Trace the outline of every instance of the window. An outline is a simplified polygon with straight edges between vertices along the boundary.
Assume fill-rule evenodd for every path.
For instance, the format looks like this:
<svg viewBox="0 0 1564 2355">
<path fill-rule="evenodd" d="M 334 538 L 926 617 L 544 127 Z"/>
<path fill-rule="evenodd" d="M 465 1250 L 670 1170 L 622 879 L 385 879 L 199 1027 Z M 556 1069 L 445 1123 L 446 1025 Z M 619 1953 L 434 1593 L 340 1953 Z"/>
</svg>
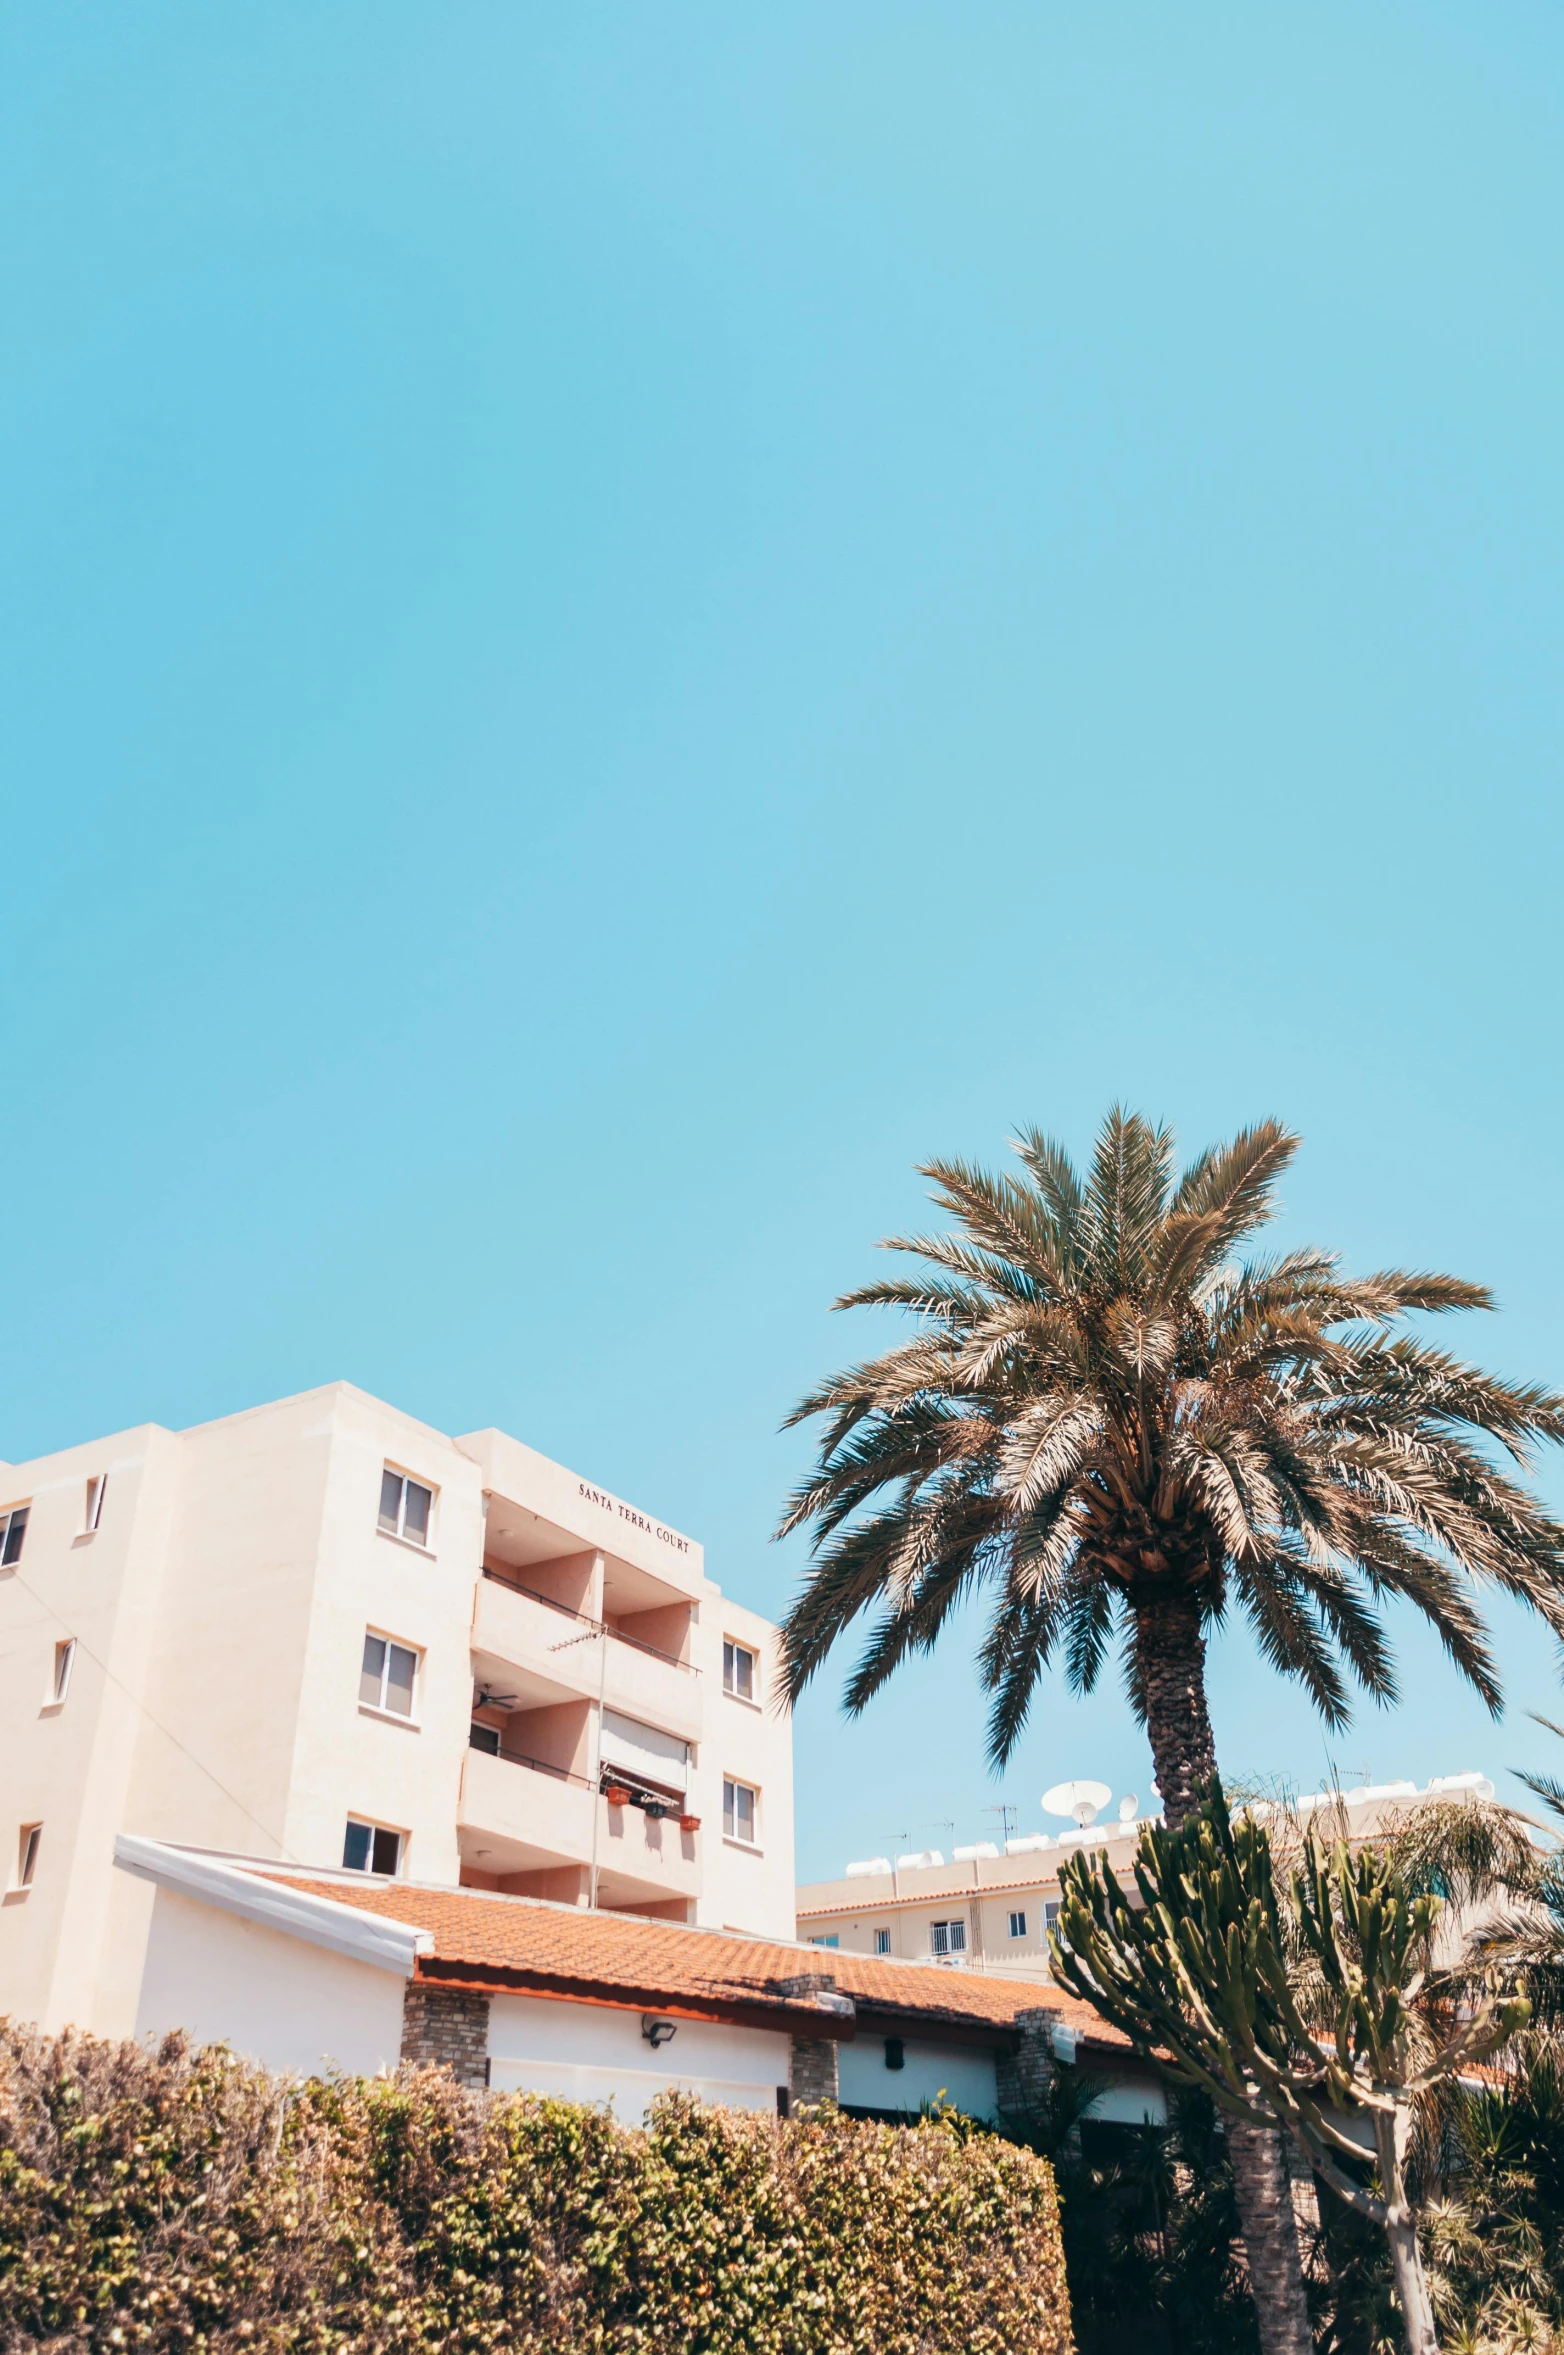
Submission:
<svg viewBox="0 0 1564 2355">
<path fill-rule="evenodd" d="M 470 1728 L 469 1747 L 496 1757 L 500 1754 L 501 1740 L 499 1729 L 474 1720 Z"/>
<path fill-rule="evenodd" d="M 1013 1939 L 1024 1939 L 1027 1934 L 1027 1917 L 1024 1910 L 1009 1912 L 1009 1923 L 1008 1936 Z"/>
<path fill-rule="evenodd" d="M 753 1788 L 731 1779 L 725 1779 L 723 1785 L 723 1829 L 726 1837 L 755 1846 L 757 1837 L 758 1794 Z"/>
<path fill-rule="evenodd" d="M 812 1936 L 808 1942 L 813 1946 L 823 1948 L 838 1949 L 840 1943 L 838 1934 Z"/>
<path fill-rule="evenodd" d="M 99 1528 L 107 1482 L 107 1474 L 89 1477 L 86 1486 L 85 1514 L 83 1527 L 86 1533 L 92 1533 Z"/>
<path fill-rule="evenodd" d="M 931 1924 L 931 1951 L 937 1955 L 961 1953 L 966 1951 L 966 1922 L 960 1919 L 945 1921 L 936 1921 Z"/>
<path fill-rule="evenodd" d="M 0 1567 L 12 1566 L 20 1557 L 30 1510 L 29 1505 L 22 1505 L 0 1512 Z"/>
<path fill-rule="evenodd" d="M 344 1869 L 390 1876 L 395 1875 L 399 1868 L 402 1844 L 401 1833 L 351 1818 L 347 1821 L 343 1858 Z"/>
<path fill-rule="evenodd" d="M 414 1697 L 419 1655 L 414 1649 L 368 1631 L 364 1643 L 360 1684 L 360 1704 L 410 1720 L 413 1715 Z"/>
<path fill-rule="evenodd" d="M 1045 1932 L 1056 1927 L 1059 1918 L 1061 1907 L 1060 1901 L 1046 1901 L 1043 1908 L 1044 1926 Z"/>
<path fill-rule="evenodd" d="M 380 1530 L 428 1548 L 433 1490 L 387 1467 L 383 1472 L 378 1522 Z"/>
<path fill-rule="evenodd" d="M 68 1691 L 76 1646 L 75 1639 L 67 1639 L 56 1643 L 54 1648 L 53 1677 L 50 1698 L 53 1705 L 64 1703 Z"/>
<path fill-rule="evenodd" d="M 19 1889 L 29 1888 L 33 1883 L 41 1839 L 42 1824 L 35 1823 L 20 1827 L 18 1853 L 17 1874 L 15 1886 Z"/>
<path fill-rule="evenodd" d="M 755 1698 L 757 1658 L 753 1650 L 725 1638 L 723 1646 L 723 1685 L 725 1692 L 752 1702 Z"/>
<path fill-rule="evenodd" d="M 891 1936 L 889 1928 L 876 1928 L 874 1932 L 874 1943 L 873 1950 L 876 1955 L 888 1955 L 891 1947 Z"/>
</svg>

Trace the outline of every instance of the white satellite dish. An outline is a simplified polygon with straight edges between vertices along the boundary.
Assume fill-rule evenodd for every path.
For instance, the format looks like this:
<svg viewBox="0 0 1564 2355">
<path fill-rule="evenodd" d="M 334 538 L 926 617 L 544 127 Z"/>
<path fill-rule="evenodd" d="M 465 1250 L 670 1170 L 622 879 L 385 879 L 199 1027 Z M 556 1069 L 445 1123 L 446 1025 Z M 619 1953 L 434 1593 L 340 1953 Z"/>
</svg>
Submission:
<svg viewBox="0 0 1564 2355">
<path fill-rule="evenodd" d="M 1136 1819 L 1139 1803 L 1137 1795 L 1127 1793 L 1120 1801 L 1118 1815 L 1120 1823 L 1126 1825 L 1133 1824 Z"/>
<path fill-rule="evenodd" d="M 1108 1803 L 1112 1795 L 1109 1787 L 1093 1780 L 1078 1779 L 1057 1784 L 1044 1793 L 1040 1803 L 1045 1812 L 1060 1816 L 1070 1816 L 1083 1829 L 1095 1822 L 1099 1810 Z"/>
</svg>

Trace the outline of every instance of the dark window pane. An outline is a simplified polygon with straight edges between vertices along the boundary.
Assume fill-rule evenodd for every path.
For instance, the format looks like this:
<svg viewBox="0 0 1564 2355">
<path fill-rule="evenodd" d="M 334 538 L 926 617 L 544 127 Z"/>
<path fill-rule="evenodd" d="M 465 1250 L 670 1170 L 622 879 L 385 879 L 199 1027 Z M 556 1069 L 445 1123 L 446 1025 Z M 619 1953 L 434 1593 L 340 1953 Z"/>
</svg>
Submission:
<svg viewBox="0 0 1564 2355">
<path fill-rule="evenodd" d="M 28 1517 L 28 1508 L 24 1507 L 16 1510 L 10 1515 L 5 1537 L 3 1552 L 0 1556 L 0 1565 L 9 1566 L 20 1558 Z"/>
<path fill-rule="evenodd" d="M 963 1952 L 966 1947 L 966 1925 L 960 1921 L 952 1921 L 949 1926 L 950 1952 Z"/>
<path fill-rule="evenodd" d="M 400 1837 L 396 1832 L 376 1828 L 373 1838 L 373 1869 L 377 1874 L 394 1875 L 397 1869 Z"/>
<path fill-rule="evenodd" d="M 936 1922 L 931 1925 L 931 1951 L 938 1955 L 949 1952 L 949 1925 L 944 1922 Z"/>
<path fill-rule="evenodd" d="M 403 1482 L 400 1476 L 386 1469 L 383 1473 L 379 1512 L 379 1527 L 394 1533 L 398 1530 Z"/>
<path fill-rule="evenodd" d="M 386 1706 L 388 1710 L 411 1717 L 412 1711 L 416 1656 L 412 1650 L 392 1643 L 389 1648 L 389 1663 L 386 1687 Z"/>
<path fill-rule="evenodd" d="M 723 1681 L 726 1689 L 733 1690 L 735 1683 L 735 1647 L 729 1642 L 725 1641 L 723 1647 Z"/>
<path fill-rule="evenodd" d="M 499 1729 L 475 1722 L 470 1728 L 470 1747 L 491 1755 L 498 1755 L 500 1747 Z"/>
<path fill-rule="evenodd" d="M 409 1479 L 405 1485 L 405 1502 L 404 1535 L 422 1545 L 427 1542 L 432 1491 Z"/>
<path fill-rule="evenodd" d="M 725 1781 L 723 1792 L 723 1801 L 724 1833 L 731 1837 L 736 1836 L 736 1788 L 733 1783 Z"/>
<path fill-rule="evenodd" d="M 347 1825 L 344 1847 L 343 1862 L 344 1868 L 364 1872 L 369 1866 L 371 1843 L 371 1830 L 369 1826 L 351 1821 Z"/>
<path fill-rule="evenodd" d="M 740 1697 L 753 1698 L 753 1684 L 754 1656 L 744 1648 L 738 1648 L 735 1655 L 736 1678 L 736 1690 Z"/>
<path fill-rule="evenodd" d="M 385 1640 L 366 1634 L 362 1661 L 360 1693 L 361 1702 L 373 1706 L 381 1706 L 386 1647 Z"/>
</svg>

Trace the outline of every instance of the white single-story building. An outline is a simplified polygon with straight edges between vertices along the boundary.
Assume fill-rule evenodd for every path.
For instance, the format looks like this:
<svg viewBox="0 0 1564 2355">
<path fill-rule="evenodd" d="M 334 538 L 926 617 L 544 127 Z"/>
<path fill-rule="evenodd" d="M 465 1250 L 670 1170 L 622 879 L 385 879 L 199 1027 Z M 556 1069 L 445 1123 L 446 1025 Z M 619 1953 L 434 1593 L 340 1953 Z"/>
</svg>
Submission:
<svg viewBox="0 0 1564 2355">
<path fill-rule="evenodd" d="M 625 2123 L 638 2123 L 657 2094 L 675 2088 L 725 2106 L 786 2112 L 792 2102 L 831 2098 L 857 2113 L 902 2118 L 941 2098 L 978 2119 L 1026 2118 L 1060 2057 L 1103 2077 L 1096 2117 L 1133 2121 L 1165 2114 L 1156 2077 L 1098 2017 L 1065 1991 L 955 1970 L 887 1961 L 487 1891 L 292 1869 L 120 1835 L 114 1862 L 156 1890 L 134 2025 L 139 2036 L 180 2029 L 282 2072 L 376 2074 L 411 2059 L 446 2063 L 462 2082 L 609 2104 Z"/>
</svg>

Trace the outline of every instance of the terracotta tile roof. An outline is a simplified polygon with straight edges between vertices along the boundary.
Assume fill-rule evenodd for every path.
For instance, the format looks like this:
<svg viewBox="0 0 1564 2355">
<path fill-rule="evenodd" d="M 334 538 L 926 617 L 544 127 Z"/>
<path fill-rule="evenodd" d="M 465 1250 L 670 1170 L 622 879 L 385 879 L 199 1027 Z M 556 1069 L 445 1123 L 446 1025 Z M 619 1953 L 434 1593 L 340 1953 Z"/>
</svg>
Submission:
<svg viewBox="0 0 1564 2355">
<path fill-rule="evenodd" d="M 944 2031 L 962 2040 L 1001 2041 L 1019 2013 L 1039 2007 L 1058 2012 L 1085 2044 L 1127 2051 L 1127 2041 L 1075 1997 L 1054 1986 L 886 1960 L 805 1945 L 778 1943 L 523 1898 L 402 1883 L 330 1879 L 271 1871 L 266 1876 L 324 1898 L 426 1929 L 434 1939 L 434 1953 L 419 1959 L 418 1976 L 639 2008 L 649 2006 L 701 2016 L 758 2020 L 769 2014 L 777 2027 L 831 2032 L 828 2014 L 808 2015 L 802 1999 L 782 1993 L 782 1982 L 812 1973 L 834 1976 L 837 1991 L 852 1998 L 859 2014 L 902 2023 L 908 2033 Z"/>
</svg>

